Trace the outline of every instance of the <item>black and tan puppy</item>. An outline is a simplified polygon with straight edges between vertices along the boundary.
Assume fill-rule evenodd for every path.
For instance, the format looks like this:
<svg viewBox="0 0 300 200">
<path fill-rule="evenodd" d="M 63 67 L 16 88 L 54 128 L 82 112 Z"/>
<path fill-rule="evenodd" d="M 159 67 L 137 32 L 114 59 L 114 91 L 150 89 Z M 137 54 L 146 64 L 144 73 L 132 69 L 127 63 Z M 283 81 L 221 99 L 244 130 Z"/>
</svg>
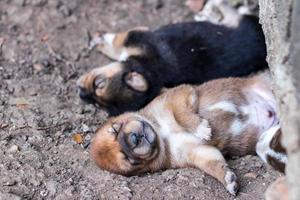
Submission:
<svg viewBox="0 0 300 200">
<path fill-rule="evenodd" d="M 235 76 L 242 76 L 258 70 L 267 67 L 266 59 L 266 49 L 264 36 L 260 25 L 257 18 L 250 16 L 242 16 L 236 26 L 227 27 L 223 25 L 218 25 L 207 22 L 194 22 L 168 25 L 152 31 L 142 27 L 116 34 L 110 33 L 104 34 L 97 43 L 101 52 L 109 57 L 118 61 L 109 65 L 97 68 L 83 75 L 77 82 L 78 92 L 81 98 L 89 102 L 96 103 L 105 108 L 113 115 L 126 111 L 140 109 L 148 103 L 160 93 L 162 87 L 172 87 L 184 83 L 202 83 L 209 80 L 222 77 Z"/>
<path fill-rule="evenodd" d="M 235 78 L 221 79 L 208 82 L 200 86 L 194 86 L 184 85 L 167 91 L 160 96 L 156 98 L 143 109 L 138 112 L 132 112 L 111 118 L 98 130 L 91 147 L 91 155 L 101 168 L 116 173 L 126 175 L 135 175 L 145 172 L 152 172 L 169 168 L 192 167 L 199 168 L 219 180 L 231 194 L 235 194 L 237 190 L 236 176 L 227 165 L 223 155 L 238 156 L 253 154 L 257 151 L 260 157 L 267 162 L 273 157 L 271 164 L 286 164 L 286 154 L 271 148 L 272 138 L 279 129 L 278 119 L 276 115 L 275 100 L 270 85 L 270 80 L 264 76 L 257 76 L 249 79 Z"/>
</svg>

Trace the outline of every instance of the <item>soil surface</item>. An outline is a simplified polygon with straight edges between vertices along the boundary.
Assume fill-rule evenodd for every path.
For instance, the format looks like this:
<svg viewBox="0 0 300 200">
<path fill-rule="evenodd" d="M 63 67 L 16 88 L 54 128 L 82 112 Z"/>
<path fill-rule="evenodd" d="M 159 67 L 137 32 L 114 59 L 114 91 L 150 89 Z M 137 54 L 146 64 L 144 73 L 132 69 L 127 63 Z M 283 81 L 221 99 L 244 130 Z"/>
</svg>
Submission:
<svg viewBox="0 0 300 200">
<path fill-rule="evenodd" d="M 211 177 L 196 169 L 184 169 L 172 170 L 139 176 L 125 177 L 113 174 L 100 170 L 89 157 L 89 144 L 96 128 L 106 120 L 107 114 L 91 105 L 84 105 L 77 96 L 75 90 L 76 79 L 87 70 L 109 63 L 111 61 L 94 50 L 88 50 L 88 46 L 91 36 L 97 32 L 116 31 L 126 30 L 135 26 L 147 26 L 154 28 L 170 23 L 193 20 L 193 15 L 184 5 L 184 1 L 178 0 L 71 0 L 0 0 L 0 7 L 0 156 L 0 199 L 126 199 L 197 199 L 206 200 L 239 199 L 254 200 L 263 199 L 264 192 L 269 184 L 277 178 L 280 174 L 266 166 L 255 156 L 248 156 L 240 158 L 230 159 L 229 164 L 239 177 L 240 189 L 236 197 L 230 196 L 221 184 Z"/>
</svg>

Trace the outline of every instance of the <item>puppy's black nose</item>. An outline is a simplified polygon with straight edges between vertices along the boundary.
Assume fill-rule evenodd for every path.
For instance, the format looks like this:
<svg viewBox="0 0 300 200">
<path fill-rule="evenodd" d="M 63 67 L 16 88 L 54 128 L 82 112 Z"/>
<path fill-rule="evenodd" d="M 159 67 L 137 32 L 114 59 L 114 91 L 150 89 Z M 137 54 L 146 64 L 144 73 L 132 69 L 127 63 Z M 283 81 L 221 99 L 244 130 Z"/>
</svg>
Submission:
<svg viewBox="0 0 300 200">
<path fill-rule="evenodd" d="M 83 88 L 79 86 L 77 86 L 77 93 L 81 99 L 87 103 L 94 103 L 94 100 L 91 94 Z"/>
</svg>

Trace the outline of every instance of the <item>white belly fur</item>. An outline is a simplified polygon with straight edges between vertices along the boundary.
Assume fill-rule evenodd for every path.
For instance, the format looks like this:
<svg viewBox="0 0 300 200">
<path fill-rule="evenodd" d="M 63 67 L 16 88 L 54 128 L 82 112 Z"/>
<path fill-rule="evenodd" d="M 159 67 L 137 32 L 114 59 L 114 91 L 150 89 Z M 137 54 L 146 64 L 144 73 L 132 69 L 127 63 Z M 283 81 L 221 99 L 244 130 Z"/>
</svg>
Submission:
<svg viewBox="0 0 300 200">
<path fill-rule="evenodd" d="M 276 125 L 279 123 L 278 117 L 276 113 L 277 109 L 276 110 L 276 105 L 275 98 L 270 88 L 270 90 L 269 90 L 265 88 L 260 88 L 259 85 L 255 85 L 257 86 L 251 88 L 251 89 L 246 91 L 246 96 L 248 103 L 248 105 L 242 107 L 242 111 L 249 116 L 249 118 L 247 122 L 249 125 L 253 125 L 257 127 L 260 135 L 267 130 Z"/>
<path fill-rule="evenodd" d="M 198 145 L 203 144 L 203 140 L 199 139 L 196 134 L 185 132 L 174 132 L 175 126 L 177 126 L 177 123 L 172 113 L 165 109 L 164 104 L 165 99 L 156 104 L 156 105 L 151 111 L 152 115 L 154 115 L 160 127 L 158 131 L 160 133 L 159 136 L 161 137 L 161 141 L 166 140 L 169 142 L 169 150 L 171 155 L 173 155 L 171 161 L 172 166 L 176 166 L 180 167 L 185 165 L 187 162 L 187 157 L 189 152 L 185 152 L 187 145 Z"/>
</svg>

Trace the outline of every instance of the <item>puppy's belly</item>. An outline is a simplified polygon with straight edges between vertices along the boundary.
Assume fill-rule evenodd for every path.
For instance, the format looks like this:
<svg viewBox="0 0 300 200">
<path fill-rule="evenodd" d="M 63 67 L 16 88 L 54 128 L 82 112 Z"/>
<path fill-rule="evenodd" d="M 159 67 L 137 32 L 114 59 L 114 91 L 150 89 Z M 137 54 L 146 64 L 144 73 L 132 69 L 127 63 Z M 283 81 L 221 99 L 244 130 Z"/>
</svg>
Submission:
<svg viewBox="0 0 300 200">
<path fill-rule="evenodd" d="M 244 106 L 241 107 L 242 112 L 249 116 L 248 120 L 248 124 L 251 125 L 255 126 L 258 130 L 258 134 L 260 135 L 267 130 L 272 127 L 278 124 L 279 122 L 278 115 L 277 117 L 276 110 L 276 105 L 275 98 L 271 90 L 264 88 L 256 86 L 245 92 L 246 94 L 246 98 L 248 102 L 248 105 Z"/>
<path fill-rule="evenodd" d="M 208 110 L 209 121 L 212 127 L 212 133 L 213 137 L 210 143 L 211 144 L 218 147 L 223 153 L 231 155 L 238 155 L 255 154 L 255 148 L 258 138 L 267 130 L 279 123 L 276 113 L 275 99 L 271 91 L 265 88 L 256 86 L 247 88 L 243 93 L 245 98 L 245 102 L 237 106 L 233 101 L 221 101 L 212 105 L 208 106 L 207 110 Z"/>
</svg>

